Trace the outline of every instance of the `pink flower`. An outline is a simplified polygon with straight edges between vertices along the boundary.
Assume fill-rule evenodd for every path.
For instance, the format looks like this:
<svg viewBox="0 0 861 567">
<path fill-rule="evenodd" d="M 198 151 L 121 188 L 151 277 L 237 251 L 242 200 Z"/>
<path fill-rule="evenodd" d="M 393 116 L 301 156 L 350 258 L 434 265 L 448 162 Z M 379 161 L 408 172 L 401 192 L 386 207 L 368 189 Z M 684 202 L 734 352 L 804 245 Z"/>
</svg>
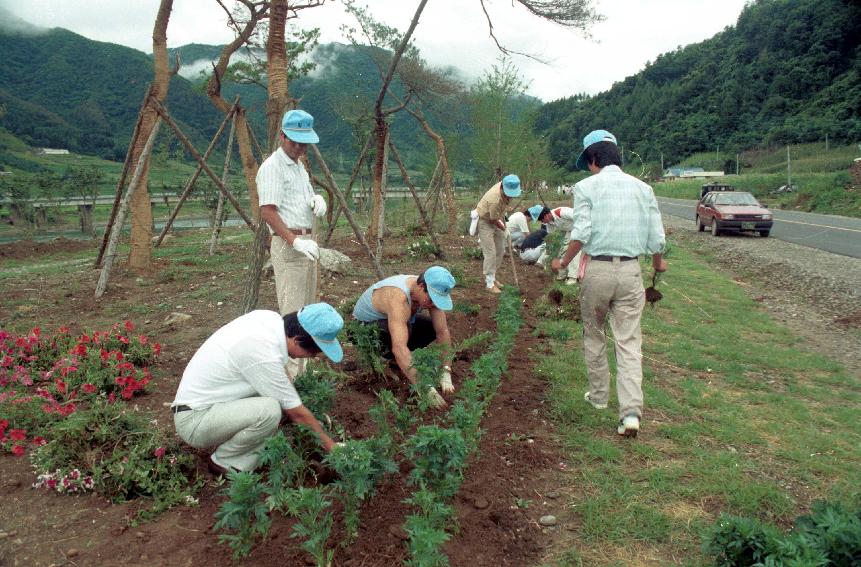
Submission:
<svg viewBox="0 0 861 567">
<path fill-rule="evenodd" d="M 0 433 L 2 433 L 9 425 L 9 421 L 5 419 L 1 419 L 3 420 L 0 420 Z"/>
<path fill-rule="evenodd" d="M 91 491 L 94 487 L 94 481 L 92 477 L 88 476 L 83 479 L 83 487 Z"/>
<path fill-rule="evenodd" d="M 84 383 L 81 388 L 85 393 L 90 394 L 96 393 L 97 389 L 98 388 L 94 385 L 89 383 Z"/>
<path fill-rule="evenodd" d="M 68 327 L 64 325 L 59 327 L 59 333 L 66 334 L 68 334 L 70 331 L 69 327 Z"/>
<path fill-rule="evenodd" d="M 158 447 L 153 453 L 156 458 L 161 459 L 164 455 L 166 451 L 165 447 Z"/>
<path fill-rule="evenodd" d="M 13 440 L 18 441 L 26 439 L 26 431 L 22 429 L 13 429 L 9 431 L 9 438 Z"/>
<path fill-rule="evenodd" d="M 161 351 L 161 347 L 160 343 L 154 343 L 153 345 L 153 349 L 156 356 L 159 356 Z"/>
<path fill-rule="evenodd" d="M 38 436 L 33 438 L 32 443 L 35 445 L 40 446 L 45 445 L 47 444 L 47 440 L 42 437 Z"/>
<path fill-rule="evenodd" d="M 132 322 L 133 321 L 127 320 L 125 321 L 124 322 L 124 326 L 126 330 L 130 332 L 134 330 L 134 326 Z"/>
<path fill-rule="evenodd" d="M 11 451 L 14 456 L 18 457 L 23 456 L 25 452 L 25 448 L 23 446 L 19 445 L 15 445 L 12 449 Z"/>
</svg>

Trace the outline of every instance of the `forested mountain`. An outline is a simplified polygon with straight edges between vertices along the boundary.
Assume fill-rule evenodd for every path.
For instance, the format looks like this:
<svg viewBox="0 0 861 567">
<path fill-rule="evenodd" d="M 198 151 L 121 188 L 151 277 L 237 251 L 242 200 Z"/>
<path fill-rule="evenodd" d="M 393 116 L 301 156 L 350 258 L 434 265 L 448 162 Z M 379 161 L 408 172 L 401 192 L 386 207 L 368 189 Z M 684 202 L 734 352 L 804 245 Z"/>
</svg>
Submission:
<svg viewBox="0 0 861 567">
<path fill-rule="evenodd" d="M 79 153 L 97 155 L 111 159 L 122 160 L 147 86 L 153 75 L 151 58 L 140 51 L 114 44 L 93 41 L 64 29 L 56 28 L 37 33 L 0 30 L 0 103 L 5 109 L 0 124 L 30 145 L 65 148 Z M 219 115 L 205 97 L 195 90 L 189 80 L 176 76 L 171 83 L 167 103 L 173 115 L 194 140 L 209 138 L 218 126 Z"/>
<path fill-rule="evenodd" d="M 609 91 L 590 97 L 580 95 L 548 103 L 540 109 L 536 128 L 548 137 L 553 160 L 571 170 L 582 146 L 582 137 L 592 129 L 605 128 L 613 132 L 624 146 L 639 153 L 646 160 L 657 161 L 661 153 L 668 162 L 698 151 L 720 149 L 724 154 L 759 146 L 817 141 L 826 138 L 843 143 L 861 141 L 861 5 L 851 0 L 756 0 L 745 7 L 735 25 L 707 40 L 660 56 L 639 73 L 614 85 Z M 696 22 L 678 22 L 678 25 L 696 25 Z"/>
</svg>

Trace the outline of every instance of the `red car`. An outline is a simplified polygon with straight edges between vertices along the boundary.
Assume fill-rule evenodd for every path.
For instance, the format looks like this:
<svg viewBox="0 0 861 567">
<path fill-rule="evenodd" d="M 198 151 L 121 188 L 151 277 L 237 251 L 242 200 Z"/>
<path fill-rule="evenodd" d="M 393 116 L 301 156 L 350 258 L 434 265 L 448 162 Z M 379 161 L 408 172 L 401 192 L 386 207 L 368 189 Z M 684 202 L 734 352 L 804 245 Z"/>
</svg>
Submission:
<svg viewBox="0 0 861 567">
<path fill-rule="evenodd" d="M 724 232 L 740 232 L 744 231 L 757 232 L 763 237 L 769 236 L 773 223 L 773 219 L 771 211 L 761 205 L 751 193 L 734 191 L 730 186 L 722 186 L 716 190 L 708 190 L 696 205 L 696 223 L 700 233 L 709 227 L 713 236 L 717 236 Z"/>
</svg>

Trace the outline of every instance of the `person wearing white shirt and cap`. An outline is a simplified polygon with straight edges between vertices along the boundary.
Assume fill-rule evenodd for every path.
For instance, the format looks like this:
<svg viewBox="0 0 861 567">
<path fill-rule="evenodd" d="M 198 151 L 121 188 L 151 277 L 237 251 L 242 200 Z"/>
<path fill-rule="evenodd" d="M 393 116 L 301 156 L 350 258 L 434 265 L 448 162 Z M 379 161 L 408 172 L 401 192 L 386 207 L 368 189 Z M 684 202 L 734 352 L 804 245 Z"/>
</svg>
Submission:
<svg viewBox="0 0 861 567">
<path fill-rule="evenodd" d="M 182 440 L 198 449 L 214 449 L 208 463 L 211 471 L 220 475 L 230 471 L 251 471 L 257 467 L 260 453 L 267 439 L 275 434 L 283 416 L 295 424 L 305 425 L 317 434 L 324 451 L 330 451 L 335 445 L 314 416 L 304 405 L 285 369 L 288 359 L 313 358 L 322 352 L 335 363 L 342 361 L 343 352 L 337 336 L 343 327 L 343 319 L 334 308 L 325 303 L 316 303 L 284 316 L 270 310 L 256 310 L 243 315 L 221 327 L 207 339 L 191 358 L 184 372 L 171 408 L 177 433 Z"/>
<path fill-rule="evenodd" d="M 272 235 L 270 251 L 274 274 L 279 311 L 283 315 L 296 311 L 305 304 L 307 290 L 316 288 L 317 269 L 310 269 L 309 262 L 316 262 L 319 257 L 319 248 L 312 234 L 314 218 L 325 215 L 327 206 L 324 198 L 313 191 L 308 173 L 300 159 L 307 153 L 307 145 L 319 143 L 319 137 L 313 128 L 314 120 L 310 113 L 297 109 L 288 111 L 282 119 L 279 148 L 261 164 L 256 177 L 259 199 L 261 219 L 266 222 Z"/>
<path fill-rule="evenodd" d="M 451 337 L 447 324 L 446 312 L 452 310 L 453 304 L 450 293 L 457 283 L 448 270 L 440 266 L 432 266 L 419 275 L 395 275 L 373 284 L 360 296 L 353 310 L 353 317 L 362 323 L 379 325 L 381 332 L 381 340 L 385 351 L 379 354 L 385 358 L 393 357 L 404 376 L 412 383 L 416 384 L 417 372 L 412 365 L 412 350 L 425 347 L 436 341 L 448 348 L 451 344 Z M 445 394 L 454 392 L 449 364 L 445 360 L 440 385 Z M 430 387 L 429 397 L 433 408 L 447 405 L 435 387 Z M 422 309 L 428 309 L 428 316 L 417 312 Z M 444 352 L 443 357 L 448 358 L 452 353 Z"/>
</svg>

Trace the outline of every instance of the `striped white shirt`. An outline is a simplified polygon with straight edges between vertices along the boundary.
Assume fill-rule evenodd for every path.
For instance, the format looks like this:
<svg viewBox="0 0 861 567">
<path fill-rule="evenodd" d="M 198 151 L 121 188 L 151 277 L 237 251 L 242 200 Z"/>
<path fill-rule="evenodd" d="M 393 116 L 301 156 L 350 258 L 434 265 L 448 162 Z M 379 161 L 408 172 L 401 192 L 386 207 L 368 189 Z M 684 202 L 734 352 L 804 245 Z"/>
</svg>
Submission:
<svg viewBox="0 0 861 567">
<path fill-rule="evenodd" d="M 256 179 L 260 205 L 275 205 L 279 215 L 286 225 L 290 228 L 300 229 L 312 227 L 313 217 L 311 205 L 314 194 L 311 184 L 309 175 L 302 163 L 294 162 L 280 147 L 262 163 L 257 172 Z"/>
<path fill-rule="evenodd" d="M 584 252 L 590 255 L 631 256 L 652 255 L 664 251 L 665 236 L 660 213 L 652 187 L 638 179 L 623 172 L 618 166 L 608 165 L 595 174 L 575 184 L 573 195 L 574 221 L 570 239 L 582 242 Z"/>
</svg>

